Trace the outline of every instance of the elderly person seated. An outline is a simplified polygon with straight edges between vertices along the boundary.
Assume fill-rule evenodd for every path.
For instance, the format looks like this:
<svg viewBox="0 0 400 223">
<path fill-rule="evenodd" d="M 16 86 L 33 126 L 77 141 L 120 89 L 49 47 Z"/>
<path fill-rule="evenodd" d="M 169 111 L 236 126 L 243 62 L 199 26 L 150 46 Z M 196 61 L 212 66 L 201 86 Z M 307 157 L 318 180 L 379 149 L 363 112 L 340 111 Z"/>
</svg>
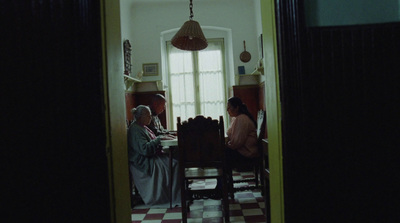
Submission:
<svg viewBox="0 0 400 223">
<path fill-rule="evenodd" d="M 168 130 L 164 129 L 164 128 L 158 116 L 163 112 L 165 111 L 166 105 L 166 100 L 164 96 L 160 94 L 155 94 L 157 95 L 154 95 L 150 104 L 149 107 L 151 111 L 152 119 L 149 125 L 147 126 L 157 135 L 168 134 Z"/>
<path fill-rule="evenodd" d="M 148 126 L 157 136 L 162 135 L 168 136 L 168 137 L 172 139 L 176 135 L 176 131 L 171 131 L 164 128 L 159 118 L 159 115 L 165 111 L 167 101 L 166 100 L 164 96 L 160 94 L 155 94 L 153 97 L 151 102 L 149 106 L 151 111 L 152 119 L 149 125 Z"/>
<path fill-rule="evenodd" d="M 172 163 L 173 173 L 173 181 L 169 183 L 169 158 L 166 154 L 162 154 L 160 142 L 163 136 L 156 136 L 147 126 L 151 121 L 151 114 L 149 106 L 140 105 L 132 110 L 135 120 L 130 126 L 128 130 L 128 151 L 130 171 L 133 179 L 141 197 L 146 205 L 155 206 L 169 206 L 170 199 L 169 192 L 169 186 L 172 182 L 172 205 L 180 205 L 181 200 L 180 191 L 180 186 L 178 182 L 178 162 L 174 159 Z"/>
</svg>

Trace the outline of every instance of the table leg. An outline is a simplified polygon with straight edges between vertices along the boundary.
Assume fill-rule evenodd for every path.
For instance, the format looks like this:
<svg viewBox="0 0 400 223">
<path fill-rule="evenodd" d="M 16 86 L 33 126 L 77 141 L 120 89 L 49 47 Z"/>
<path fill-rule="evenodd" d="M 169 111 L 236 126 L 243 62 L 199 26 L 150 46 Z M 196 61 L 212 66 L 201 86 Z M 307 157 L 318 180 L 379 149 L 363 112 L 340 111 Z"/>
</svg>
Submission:
<svg viewBox="0 0 400 223">
<path fill-rule="evenodd" d="M 169 175 L 170 182 L 169 187 L 170 203 L 170 208 L 172 208 L 172 193 L 173 175 L 172 160 L 172 150 L 170 147 L 169 152 L 169 162 L 170 176 Z"/>
</svg>

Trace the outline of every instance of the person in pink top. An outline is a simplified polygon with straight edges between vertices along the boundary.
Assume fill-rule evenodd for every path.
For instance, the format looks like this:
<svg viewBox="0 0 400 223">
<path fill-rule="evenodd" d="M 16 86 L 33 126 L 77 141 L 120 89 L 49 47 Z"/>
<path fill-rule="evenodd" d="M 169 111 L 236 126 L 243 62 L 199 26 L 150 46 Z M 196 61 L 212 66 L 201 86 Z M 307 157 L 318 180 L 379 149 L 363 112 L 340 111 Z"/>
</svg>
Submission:
<svg viewBox="0 0 400 223">
<path fill-rule="evenodd" d="M 228 170 L 231 171 L 234 164 L 241 163 L 246 163 L 253 162 L 253 158 L 258 156 L 257 137 L 256 122 L 253 117 L 249 112 L 246 105 L 242 101 L 239 97 L 232 97 L 228 100 L 227 107 L 227 111 L 232 119 L 231 123 L 227 131 L 227 140 L 225 152 Z M 222 186 L 221 182 L 217 181 L 217 188 Z M 217 199 L 219 196 L 217 193 Z"/>
<path fill-rule="evenodd" d="M 252 116 L 249 112 L 246 105 L 242 102 L 240 98 L 236 97 L 231 97 L 228 101 L 227 106 L 227 110 L 231 118 L 232 116 L 232 121 L 227 131 L 227 135 L 228 137 L 226 145 L 227 146 L 226 153 L 228 164 L 232 163 L 243 162 L 247 162 L 252 160 L 251 158 L 257 157 L 258 155 L 256 122 Z"/>
</svg>

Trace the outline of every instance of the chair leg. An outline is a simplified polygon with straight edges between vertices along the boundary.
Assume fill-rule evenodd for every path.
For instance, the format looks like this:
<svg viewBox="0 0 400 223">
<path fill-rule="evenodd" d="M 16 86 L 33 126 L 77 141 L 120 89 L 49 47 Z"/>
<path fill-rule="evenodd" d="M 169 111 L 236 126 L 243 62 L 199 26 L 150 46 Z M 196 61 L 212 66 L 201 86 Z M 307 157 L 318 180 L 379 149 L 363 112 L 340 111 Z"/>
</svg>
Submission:
<svg viewBox="0 0 400 223">
<path fill-rule="evenodd" d="M 181 207 L 182 217 L 182 221 L 183 223 L 187 223 L 187 200 L 186 196 L 187 188 L 187 184 L 186 180 L 182 179 L 180 183 L 181 183 L 181 203 L 182 209 Z M 179 174 L 182 174 L 182 170 L 181 173 Z M 183 174 L 185 174 L 184 171 Z"/>
<path fill-rule="evenodd" d="M 255 168 L 255 172 L 254 170 L 255 176 L 254 175 L 255 178 L 255 183 L 256 189 L 259 185 L 259 167 L 257 165 L 253 168 Z"/>
<path fill-rule="evenodd" d="M 223 210 L 225 223 L 229 223 L 230 222 L 229 215 L 229 209 L 228 194 L 228 190 L 230 187 L 230 183 L 225 181 L 225 182 L 222 183 L 222 189 L 223 191 L 222 196 L 223 194 L 222 198 Z"/>
<path fill-rule="evenodd" d="M 265 186 L 266 188 L 265 180 L 264 169 L 263 164 L 260 164 L 259 169 L 260 183 L 262 197 L 263 196 L 265 195 Z"/>
<path fill-rule="evenodd" d="M 227 178 L 228 176 L 227 182 L 229 191 L 229 195 L 233 201 L 234 199 L 234 189 L 233 174 L 231 169 L 228 173 L 228 174 Z"/>
<path fill-rule="evenodd" d="M 260 181 L 261 195 L 264 196 L 265 192 L 265 187 L 266 187 L 265 183 L 265 179 L 264 174 L 261 169 L 260 171 Z"/>
</svg>

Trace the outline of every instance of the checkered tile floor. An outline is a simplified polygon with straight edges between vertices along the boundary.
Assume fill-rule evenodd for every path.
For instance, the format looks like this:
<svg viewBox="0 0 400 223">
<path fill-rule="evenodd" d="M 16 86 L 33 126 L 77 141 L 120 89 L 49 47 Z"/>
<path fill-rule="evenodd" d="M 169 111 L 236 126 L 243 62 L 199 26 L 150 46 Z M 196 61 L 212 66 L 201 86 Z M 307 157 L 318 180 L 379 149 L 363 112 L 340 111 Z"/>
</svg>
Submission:
<svg viewBox="0 0 400 223">
<path fill-rule="evenodd" d="M 229 211 L 230 213 L 230 222 L 266 222 L 265 211 L 265 206 L 263 198 L 259 190 L 255 190 L 253 191 L 244 191 L 235 193 L 235 199 L 230 201 Z M 143 205 L 136 205 L 132 211 L 132 223 L 181 223 L 181 207 L 176 207 L 171 209 L 167 208 L 148 208 Z M 203 200 L 194 200 L 194 203 L 190 205 L 190 211 L 188 214 L 188 223 L 211 223 L 223 222 L 221 203 L 221 200 L 205 199 Z M 193 186 L 197 188 L 214 188 L 216 184 L 215 180 L 210 180 L 208 181 L 196 181 Z M 246 178 L 253 175 L 251 172 L 243 172 L 239 173 L 235 172 L 233 174 L 234 179 Z M 248 183 L 242 183 L 234 186 L 237 187 L 243 186 Z"/>
</svg>

